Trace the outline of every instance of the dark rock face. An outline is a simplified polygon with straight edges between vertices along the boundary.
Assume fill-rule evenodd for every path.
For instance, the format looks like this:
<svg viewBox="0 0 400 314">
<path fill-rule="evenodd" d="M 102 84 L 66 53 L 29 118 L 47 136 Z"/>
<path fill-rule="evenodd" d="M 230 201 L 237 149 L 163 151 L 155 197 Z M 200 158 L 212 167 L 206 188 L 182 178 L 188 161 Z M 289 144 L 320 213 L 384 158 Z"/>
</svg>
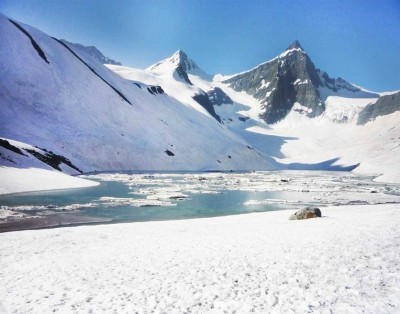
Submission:
<svg viewBox="0 0 400 314">
<path fill-rule="evenodd" d="M 325 104 L 319 93 L 319 87 L 325 87 L 335 92 L 344 89 L 354 93 L 361 90 L 340 78 L 336 79 L 330 78 L 327 73 L 323 72 L 316 68 L 309 57 L 303 50 L 299 42 L 295 40 L 282 54 L 268 62 L 260 65 L 252 70 L 237 75 L 223 82 L 227 84 L 236 91 L 244 91 L 261 102 L 264 111 L 260 114 L 260 118 L 271 124 L 275 123 L 283 119 L 292 110 L 295 103 L 300 104 L 302 109 L 294 109 L 297 111 L 311 118 L 321 115 L 325 110 Z"/>
<path fill-rule="evenodd" d="M 165 93 L 161 86 L 156 86 L 152 85 L 147 88 L 148 92 L 154 95 L 158 94 L 161 95 Z"/>
<path fill-rule="evenodd" d="M 390 114 L 400 110 L 400 92 L 397 93 L 380 97 L 376 102 L 377 103 L 367 105 L 359 114 L 357 124 L 362 125 L 375 119 L 380 116 L 382 116 Z"/>
<path fill-rule="evenodd" d="M 63 42 L 74 49 L 81 51 L 91 56 L 97 60 L 101 63 L 104 64 L 121 65 L 121 63 L 107 57 L 102 54 L 96 47 L 92 46 L 85 46 L 77 43 L 73 43 L 63 39 L 61 41 Z"/>
<path fill-rule="evenodd" d="M 70 160 L 65 157 L 64 156 L 55 154 L 42 148 L 38 148 L 45 152 L 43 154 L 35 150 L 29 149 L 24 149 L 36 158 L 41 161 L 45 163 L 55 169 L 59 171 L 62 171 L 60 167 L 60 164 L 64 163 L 65 164 L 77 171 L 81 173 L 83 173 L 80 169 L 73 165 Z"/>
<path fill-rule="evenodd" d="M 212 105 L 220 106 L 224 104 L 233 104 L 233 102 L 229 96 L 219 88 L 217 87 L 214 88 L 214 89 L 207 91 L 207 94 Z"/>
<path fill-rule="evenodd" d="M 324 112 L 325 106 L 319 95 L 318 86 L 322 86 L 322 82 L 314 65 L 308 56 L 302 49 L 299 43 L 296 40 L 284 53 L 269 62 L 263 64 L 254 69 L 224 81 L 237 91 L 244 91 L 261 101 L 265 111 L 259 116 L 268 123 L 273 124 L 284 118 L 289 112 L 296 102 L 307 108 L 305 114 L 310 117 L 314 117 L 318 116 Z"/>
<path fill-rule="evenodd" d="M 198 103 L 204 108 L 208 111 L 207 112 L 211 114 L 217 121 L 221 123 L 221 118 L 216 113 L 214 109 L 213 105 L 210 101 L 209 97 L 208 96 L 205 92 L 200 93 L 202 94 L 198 94 L 192 97 Z"/>
<path fill-rule="evenodd" d="M 296 212 L 289 217 L 289 220 L 299 220 L 313 218 L 322 217 L 320 209 L 315 207 L 306 207 Z"/>
<path fill-rule="evenodd" d="M 190 85 L 193 85 L 189 78 L 184 66 L 181 63 L 176 69 L 175 71 L 180 78 L 184 80 L 184 81 Z"/>
<path fill-rule="evenodd" d="M 17 147 L 11 144 L 6 140 L 0 138 L 0 147 L 2 147 L 20 155 L 27 156 Z"/>
</svg>

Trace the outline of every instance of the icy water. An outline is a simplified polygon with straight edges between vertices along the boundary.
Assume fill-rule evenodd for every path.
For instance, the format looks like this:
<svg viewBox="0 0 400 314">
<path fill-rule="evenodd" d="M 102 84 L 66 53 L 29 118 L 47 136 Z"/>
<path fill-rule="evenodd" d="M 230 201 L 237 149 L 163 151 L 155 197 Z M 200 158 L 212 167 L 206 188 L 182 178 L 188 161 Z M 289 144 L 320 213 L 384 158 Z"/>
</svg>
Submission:
<svg viewBox="0 0 400 314">
<path fill-rule="evenodd" d="M 400 203 L 400 185 L 379 183 L 372 181 L 373 177 L 356 175 L 348 172 L 289 171 L 277 172 L 221 173 L 106 173 L 82 176 L 88 179 L 99 181 L 101 186 L 90 188 L 0 196 L 0 231 L 8 231 L 4 226 L 13 225 L 12 230 L 28 228 L 99 222 L 111 222 L 115 223 L 141 221 L 164 220 L 207 217 L 287 209 L 298 209 L 308 205 L 321 207 L 331 205 Z"/>
</svg>

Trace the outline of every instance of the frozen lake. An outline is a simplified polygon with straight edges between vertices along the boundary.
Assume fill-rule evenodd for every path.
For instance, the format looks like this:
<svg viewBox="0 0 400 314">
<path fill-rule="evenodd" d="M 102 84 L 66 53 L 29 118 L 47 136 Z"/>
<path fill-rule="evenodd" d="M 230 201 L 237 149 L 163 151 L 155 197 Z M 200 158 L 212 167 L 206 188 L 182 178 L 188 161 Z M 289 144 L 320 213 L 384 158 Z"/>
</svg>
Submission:
<svg viewBox="0 0 400 314">
<path fill-rule="evenodd" d="M 318 206 L 364 204 L 400 203 L 400 185 L 372 182 L 373 177 L 359 175 L 348 172 L 293 171 L 273 172 L 229 173 L 106 173 L 87 175 L 82 177 L 101 182 L 100 186 L 73 190 L 51 191 L 0 196 L 0 231 L 88 223 L 112 223 L 209 217 L 286 209 L 297 209 L 306 206 Z"/>
</svg>

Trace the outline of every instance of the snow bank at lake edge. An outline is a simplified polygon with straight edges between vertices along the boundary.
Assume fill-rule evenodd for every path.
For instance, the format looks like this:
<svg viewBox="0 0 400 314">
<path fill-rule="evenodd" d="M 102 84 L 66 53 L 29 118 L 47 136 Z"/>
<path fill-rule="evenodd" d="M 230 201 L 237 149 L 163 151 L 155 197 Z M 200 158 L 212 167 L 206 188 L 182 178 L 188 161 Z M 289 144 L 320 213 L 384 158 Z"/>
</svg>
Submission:
<svg viewBox="0 0 400 314">
<path fill-rule="evenodd" d="M 191 220 L 120 224 L 5 233 L 0 235 L 0 275 L 2 279 L 0 309 L 4 313 L 12 312 L 41 311 L 108 312 L 115 311 L 148 313 L 153 311 L 205 313 L 260 312 L 279 313 L 292 311 L 296 313 L 313 312 L 353 312 L 394 313 L 400 310 L 400 211 L 397 204 L 386 205 L 329 207 L 322 209 L 323 218 L 289 222 L 288 217 L 294 211 L 283 211 Z"/>
<path fill-rule="evenodd" d="M 98 182 L 71 176 L 55 170 L 50 170 L 38 168 L 19 168 L 0 166 L 0 176 L 1 180 L 0 187 L 0 195 L 7 194 L 27 192 L 51 190 L 63 189 L 80 188 L 100 185 Z"/>
</svg>

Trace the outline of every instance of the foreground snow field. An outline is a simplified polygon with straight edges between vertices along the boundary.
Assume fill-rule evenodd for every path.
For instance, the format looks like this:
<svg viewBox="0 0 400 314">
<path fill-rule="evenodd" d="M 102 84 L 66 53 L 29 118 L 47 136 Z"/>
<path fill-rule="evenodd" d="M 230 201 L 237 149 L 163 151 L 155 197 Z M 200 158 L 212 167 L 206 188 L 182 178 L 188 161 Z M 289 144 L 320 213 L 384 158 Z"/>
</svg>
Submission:
<svg viewBox="0 0 400 314">
<path fill-rule="evenodd" d="M 400 307 L 400 212 L 397 204 L 367 206 L 345 206 L 322 208 L 323 218 L 304 221 L 289 221 L 288 217 L 294 211 L 283 211 L 204 219 L 107 225 L 5 233 L 0 235 L 0 313 L 42 312 L 97 313 L 101 312 L 138 313 L 284 313 L 399 313 Z"/>
</svg>

